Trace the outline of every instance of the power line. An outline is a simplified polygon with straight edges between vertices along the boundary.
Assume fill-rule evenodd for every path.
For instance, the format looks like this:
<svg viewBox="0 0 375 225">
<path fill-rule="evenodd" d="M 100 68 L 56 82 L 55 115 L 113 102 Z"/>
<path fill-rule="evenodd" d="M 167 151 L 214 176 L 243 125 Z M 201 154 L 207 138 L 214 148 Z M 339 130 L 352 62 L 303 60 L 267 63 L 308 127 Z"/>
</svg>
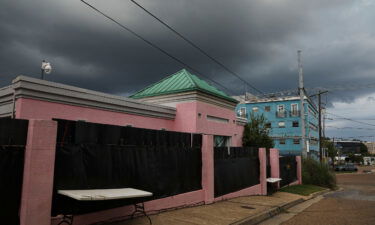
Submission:
<svg viewBox="0 0 375 225">
<path fill-rule="evenodd" d="M 132 2 L 152 17 L 158 21 L 170 30 L 175 34 L 188 43 L 200 52 L 206 56 L 219 65 L 223 68 L 228 72 L 240 80 L 245 83 L 253 89 L 262 94 L 263 94 L 263 92 L 252 85 L 245 80 L 232 70 L 230 69 L 221 62 L 212 56 L 210 55 L 200 47 L 198 46 L 189 39 L 184 36 L 165 22 L 163 21 L 144 7 L 138 3 L 134 0 L 130 0 Z"/>
<path fill-rule="evenodd" d="M 342 119 L 358 123 L 371 126 L 375 126 L 375 124 L 366 123 L 366 122 L 359 121 L 349 118 L 348 118 L 338 115 L 332 113 L 326 112 L 326 113 L 337 117 Z"/>
<path fill-rule="evenodd" d="M 119 26 L 132 34 L 152 47 L 158 50 L 169 57 L 186 67 L 204 77 L 208 80 L 216 84 L 231 93 L 234 94 L 234 92 L 233 92 L 221 84 L 211 79 L 203 74 L 203 73 L 184 62 L 178 58 L 172 55 L 166 51 L 150 41 L 141 36 L 131 29 L 122 24 L 113 18 L 109 16 L 103 12 L 92 5 L 83 0 L 79 0 L 88 6 L 92 9 L 100 14 L 113 22 Z"/>
<path fill-rule="evenodd" d="M 367 88 L 373 88 L 375 87 L 375 83 L 370 83 L 372 84 L 365 84 L 347 85 L 339 85 L 323 87 L 306 87 L 305 89 L 310 92 L 315 92 L 319 91 L 326 90 L 330 92 L 341 91 L 350 91 L 362 89 Z M 279 96 L 288 95 L 297 95 L 295 94 L 299 91 L 295 89 L 287 89 L 289 90 L 285 90 L 274 92 L 262 94 L 265 96 L 275 95 Z"/>
<path fill-rule="evenodd" d="M 344 129 L 351 129 L 366 130 L 375 130 L 375 129 L 367 128 L 353 127 L 339 127 L 327 125 L 325 126 L 328 127 L 336 129 L 341 129 L 339 130 Z"/>
</svg>

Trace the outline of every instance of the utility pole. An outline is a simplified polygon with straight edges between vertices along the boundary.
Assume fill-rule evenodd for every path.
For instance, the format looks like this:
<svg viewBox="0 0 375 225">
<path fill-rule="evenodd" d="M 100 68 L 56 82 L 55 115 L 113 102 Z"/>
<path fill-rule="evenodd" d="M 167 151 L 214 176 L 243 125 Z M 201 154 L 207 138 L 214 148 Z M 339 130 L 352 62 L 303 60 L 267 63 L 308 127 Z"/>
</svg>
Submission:
<svg viewBox="0 0 375 225">
<path fill-rule="evenodd" d="M 303 74 L 301 58 L 301 50 L 299 50 L 297 51 L 298 55 L 298 60 L 299 78 L 299 90 L 300 100 L 301 110 L 300 108 L 301 116 L 301 128 L 302 146 L 302 156 L 306 158 L 307 157 L 306 140 L 305 134 L 306 132 L 305 124 L 304 101 L 304 93 Z"/>
<path fill-rule="evenodd" d="M 319 115 L 319 148 L 320 158 L 320 162 L 324 161 L 323 160 L 322 147 L 322 115 L 321 98 L 321 94 L 327 93 L 329 91 L 319 91 L 318 95 L 318 99 Z"/>
<path fill-rule="evenodd" d="M 322 142 L 322 113 L 321 98 L 321 94 L 327 93 L 329 91 L 324 91 L 318 90 L 320 91 L 316 94 L 309 96 L 312 97 L 317 95 L 318 97 L 318 121 L 319 139 L 319 146 L 320 162 L 324 161 L 323 160 Z"/>
</svg>

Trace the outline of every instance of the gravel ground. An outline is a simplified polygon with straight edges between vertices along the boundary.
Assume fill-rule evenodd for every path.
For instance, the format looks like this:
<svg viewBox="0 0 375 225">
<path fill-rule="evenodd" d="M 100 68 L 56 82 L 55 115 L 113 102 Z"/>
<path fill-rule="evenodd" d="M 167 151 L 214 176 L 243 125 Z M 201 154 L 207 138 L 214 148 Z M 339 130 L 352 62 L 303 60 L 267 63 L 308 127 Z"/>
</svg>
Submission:
<svg viewBox="0 0 375 225">
<path fill-rule="evenodd" d="M 332 225 L 344 225 L 348 224 L 373 225 L 375 224 L 375 173 L 365 174 L 360 172 L 355 174 L 341 174 L 337 175 L 338 185 L 344 189 L 342 190 L 328 194 L 320 201 L 312 205 L 286 222 L 282 223 L 284 225 L 298 225 L 302 224 L 307 225 L 323 224 Z"/>
</svg>

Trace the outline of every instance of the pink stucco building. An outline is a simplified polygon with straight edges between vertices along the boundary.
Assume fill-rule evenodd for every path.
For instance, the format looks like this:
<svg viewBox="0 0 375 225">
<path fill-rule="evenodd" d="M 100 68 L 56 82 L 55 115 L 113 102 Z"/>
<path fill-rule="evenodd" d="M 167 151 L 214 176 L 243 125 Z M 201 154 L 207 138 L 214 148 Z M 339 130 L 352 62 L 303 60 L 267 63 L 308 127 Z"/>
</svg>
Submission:
<svg viewBox="0 0 375 225">
<path fill-rule="evenodd" d="M 11 116 L 17 118 L 30 120 L 29 127 L 29 134 L 26 148 L 24 178 L 22 194 L 22 202 L 20 212 L 21 224 L 46 225 L 51 223 L 50 219 L 56 137 L 56 122 L 51 119 L 82 120 L 89 122 L 154 129 L 163 129 L 173 131 L 196 133 L 203 134 L 202 153 L 202 190 L 182 194 L 162 199 L 153 200 L 145 203 L 146 211 L 154 211 L 203 202 L 207 204 L 212 202 L 243 195 L 258 194 L 266 194 L 266 157 L 264 148 L 259 151 L 260 167 L 260 184 L 214 199 L 213 149 L 215 145 L 241 146 L 244 120 L 236 117 L 234 109 L 237 103 L 234 99 L 185 70 L 182 70 L 136 93 L 130 98 L 112 95 L 24 76 L 18 76 L 10 86 L 0 89 L 0 117 Z M 75 218 L 74 224 L 88 224 L 120 216 L 131 212 L 133 208 L 129 206 L 98 212 L 93 214 L 81 215 Z M 53 219 L 52 223 L 56 223 L 59 219 Z"/>
<path fill-rule="evenodd" d="M 14 114 L 15 118 L 26 119 L 37 119 L 50 120 L 54 118 L 73 120 L 83 120 L 89 122 L 101 123 L 145 128 L 197 133 L 226 136 L 230 138 L 231 146 L 240 146 L 243 128 L 245 121 L 236 117 L 234 111 L 237 101 L 200 79 L 185 70 L 176 73 L 142 91 L 143 95 L 139 94 L 133 95 L 135 99 L 111 95 L 94 91 L 23 76 L 17 77 L 10 86 L 0 89 L 0 116 L 10 116 Z M 150 89 L 154 88 L 152 94 L 143 94 Z"/>
</svg>

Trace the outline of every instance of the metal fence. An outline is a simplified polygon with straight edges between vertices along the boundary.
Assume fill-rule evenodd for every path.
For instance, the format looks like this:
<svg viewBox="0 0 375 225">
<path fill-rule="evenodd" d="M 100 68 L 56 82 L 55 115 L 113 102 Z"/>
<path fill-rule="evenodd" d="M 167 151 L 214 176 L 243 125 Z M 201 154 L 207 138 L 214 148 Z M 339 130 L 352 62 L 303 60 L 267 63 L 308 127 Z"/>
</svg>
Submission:
<svg viewBox="0 0 375 225">
<path fill-rule="evenodd" d="M 235 147 L 215 147 L 214 150 L 214 196 L 217 197 L 233 192 L 255 185 L 260 183 L 260 165 L 259 160 L 258 149 L 253 148 Z"/>
<path fill-rule="evenodd" d="M 1 118 L 0 121 L 0 194 L 0 201 L 1 205 L 0 216 L 1 224 L 10 224 L 15 225 L 19 224 L 19 214 L 21 198 L 22 183 L 23 177 L 25 145 L 27 140 L 28 122 L 27 120 L 22 120 L 5 118 Z"/>
<path fill-rule="evenodd" d="M 293 182 L 297 180 L 297 167 L 296 156 L 292 155 L 290 156 L 281 156 L 279 159 L 280 178 L 282 179 L 280 182 L 280 186 L 282 187 L 288 185 Z"/>
<path fill-rule="evenodd" d="M 74 209 L 74 213 L 85 213 L 123 206 L 129 204 L 128 200 L 99 201 L 86 203 L 78 202 L 56 194 L 56 190 L 121 188 L 131 187 L 154 193 L 152 199 L 157 199 L 202 189 L 201 182 L 202 167 L 201 152 L 202 136 L 197 134 L 145 129 L 92 123 L 58 120 L 58 124 L 53 205 L 52 214 L 67 213 Z"/>
</svg>

